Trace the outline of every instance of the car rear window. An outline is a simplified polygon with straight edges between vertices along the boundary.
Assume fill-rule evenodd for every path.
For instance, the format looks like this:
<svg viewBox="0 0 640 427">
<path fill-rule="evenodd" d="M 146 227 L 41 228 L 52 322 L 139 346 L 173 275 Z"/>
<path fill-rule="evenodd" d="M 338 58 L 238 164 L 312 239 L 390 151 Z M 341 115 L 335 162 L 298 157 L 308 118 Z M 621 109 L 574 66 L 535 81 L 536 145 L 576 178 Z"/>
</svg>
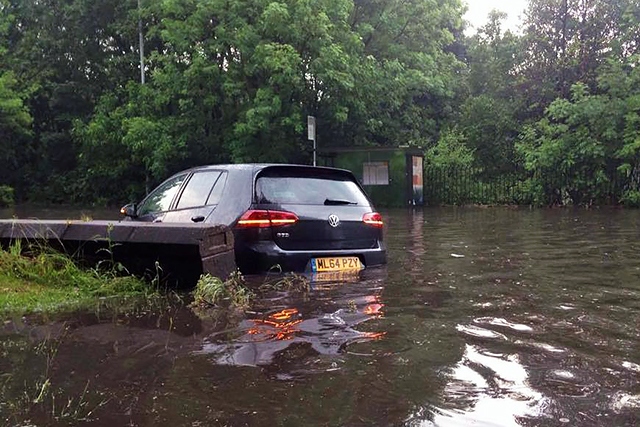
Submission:
<svg viewBox="0 0 640 427">
<path fill-rule="evenodd" d="M 177 205 L 177 209 L 182 209 L 214 204 L 218 203 L 220 196 L 226 182 L 226 172 L 216 171 L 209 171 L 197 172 L 189 179 Z"/>
<path fill-rule="evenodd" d="M 330 204 L 368 206 L 369 202 L 367 198 L 353 178 L 345 173 L 331 173 L 331 171 L 321 171 L 316 172 L 306 169 L 298 170 L 276 170 L 265 170 L 258 178 L 256 182 L 256 202 L 264 204 L 294 204 L 325 205 Z"/>
</svg>

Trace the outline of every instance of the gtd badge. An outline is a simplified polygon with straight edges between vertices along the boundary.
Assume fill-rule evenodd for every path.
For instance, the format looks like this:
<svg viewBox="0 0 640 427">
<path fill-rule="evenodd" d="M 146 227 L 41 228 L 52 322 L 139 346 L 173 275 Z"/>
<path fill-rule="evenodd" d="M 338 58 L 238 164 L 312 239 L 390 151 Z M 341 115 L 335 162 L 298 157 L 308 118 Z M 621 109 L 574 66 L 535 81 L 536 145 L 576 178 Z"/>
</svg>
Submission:
<svg viewBox="0 0 640 427">
<path fill-rule="evenodd" d="M 340 221 L 337 215 L 333 214 L 331 214 L 328 218 L 328 222 L 330 226 L 335 228 L 336 227 L 339 225 Z"/>
</svg>

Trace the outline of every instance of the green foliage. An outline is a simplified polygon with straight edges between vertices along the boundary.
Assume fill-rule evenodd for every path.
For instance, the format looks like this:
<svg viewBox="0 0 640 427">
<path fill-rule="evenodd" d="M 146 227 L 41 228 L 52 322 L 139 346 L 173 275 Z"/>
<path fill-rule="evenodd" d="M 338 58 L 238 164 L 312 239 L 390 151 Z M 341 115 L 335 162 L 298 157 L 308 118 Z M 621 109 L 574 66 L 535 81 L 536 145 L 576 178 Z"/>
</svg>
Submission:
<svg viewBox="0 0 640 427">
<path fill-rule="evenodd" d="M 472 179 L 500 187 L 499 181 L 513 181 L 513 202 L 525 204 L 571 204 L 617 203 L 621 188 L 637 188 L 639 129 L 637 52 L 638 4 L 632 1 L 611 2 L 595 1 L 588 4 L 550 0 L 531 0 L 524 21 L 524 34 L 521 38 L 501 29 L 502 14 L 493 11 L 487 24 L 466 41 L 467 51 L 469 96 L 463 100 L 456 126 L 465 144 L 473 153 L 475 166 L 484 170 Z M 458 185 L 458 178 L 448 180 L 449 199 L 476 200 L 479 186 Z M 527 173 L 518 172 L 523 165 Z"/>
<path fill-rule="evenodd" d="M 151 292 L 150 286 L 133 277 L 100 273 L 96 270 L 89 270 L 81 268 L 68 256 L 44 247 L 23 248 L 20 244 L 15 244 L 8 250 L 0 250 L 0 281 L 4 288 L 0 296 L 0 312 L 4 314 L 20 314 L 36 311 L 57 311 L 94 301 L 98 297 L 104 296 L 145 294 Z"/>
<path fill-rule="evenodd" d="M 545 117 L 526 128 L 517 147 L 525 162 L 527 170 L 540 172 L 545 175 L 546 193 L 559 195 L 557 202 L 564 203 L 564 192 L 573 204 L 590 204 L 596 202 L 615 202 L 613 185 L 619 181 L 620 173 L 626 174 L 626 182 L 617 183 L 626 186 L 639 183 L 630 181 L 632 171 L 637 168 L 640 157 L 640 131 L 638 127 L 640 107 L 640 75 L 636 69 L 637 56 L 628 59 L 629 67 L 625 67 L 617 62 L 610 62 L 599 69 L 597 94 L 581 82 L 572 86 L 570 99 L 559 98 L 552 103 L 546 111 Z"/>
<path fill-rule="evenodd" d="M 526 14 L 524 41 L 526 45 L 526 66 L 523 72 L 525 78 L 522 87 L 529 104 L 540 114 L 555 98 L 570 98 L 572 86 L 580 81 L 592 90 L 597 86 L 597 70 L 605 60 L 619 52 L 620 44 L 625 45 L 626 54 L 638 49 L 637 42 L 617 37 L 623 34 L 629 35 L 627 27 L 629 23 L 622 19 L 622 15 L 635 14 L 633 27 L 638 28 L 638 8 L 636 0 L 622 0 L 614 1 L 598 0 L 589 2 L 548 0 L 531 0 Z"/>
<path fill-rule="evenodd" d="M 246 308 L 249 304 L 253 296 L 252 292 L 246 288 L 243 276 L 238 271 L 231 274 L 227 280 L 223 281 L 220 279 L 207 274 L 202 275 L 198 281 L 193 292 L 194 300 L 194 305 L 205 306 L 212 306 L 236 308 Z"/>
<path fill-rule="evenodd" d="M 634 208 L 640 208 L 640 191 L 636 190 L 627 190 L 623 195 L 621 201 L 624 206 Z"/>
<path fill-rule="evenodd" d="M 437 144 L 428 149 L 425 154 L 425 164 L 442 168 L 458 167 L 467 168 L 472 167 L 475 160 L 474 151 L 466 145 L 466 138 L 457 128 L 444 130 L 441 134 Z"/>
<path fill-rule="evenodd" d="M 0 172 L 0 181 L 8 182 L 14 184 L 20 181 L 17 175 L 21 165 L 22 155 L 19 147 L 26 142 L 31 135 L 31 130 L 32 118 L 23 100 L 23 94 L 21 94 L 17 86 L 17 81 L 13 72 L 1 70 L 0 73 L 0 161 L 3 166 Z M 0 53 L 0 62 L 3 56 Z M 2 36 L 2 31 L 0 31 L 0 39 Z"/>
<path fill-rule="evenodd" d="M 236 271 L 225 280 L 205 274 L 200 277 L 193 292 L 194 299 L 193 304 L 197 307 L 212 307 L 238 309 L 247 309 L 254 297 L 254 293 L 248 288 L 244 278 L 240 272 Z M 278 274 L 276 278 L 267 277 L 263 283 L 258 287 L 258 292 L 265 292 L 276 291 L 285 292 L 306 293 L 310 291 L 310 282 L 307 277 L 294 273 L 282 273 L 280 267 L 276 266 L 272 270 L 283 274 Z"/>
<path fill-rule="evenodd" d="M 31 132 L 25 144 L 0 147 L 0 153 L 24 170 L 10 170 L 6 182 L 14 186 L 20 194 L 40 201 L 118 203 L 138 198 L 170 172 L 197 164 L 237 161 L 273 161 L 309 163 L 312 149 L 304 137 L 306 115 L 315 115 L 318 121 L 318 140 L 322 146 L 423 144 L 437 137 L 439 126 L 452 115 L 456 98 L 464 83 L 458 78 L 464 66 L 450 49 L 460 39 L 462 6 L 459 0 L 430 1 L 324 0 L 265 2 L 253 0 L 143 1 L 140 9 L 134 0 L 70 0 L 66 2 L 1 0 L 0 29 L 2 40 L 11 40 L 11 44 L 0 42 L 0 54 L 4 63 L 0 99 L 4 96 L 16 114 L 4 115 Z M 139 84 L 138 47 L 138 19 L 142 24 L 145 53 L 146 85 Z"/>
<path fill-rule="evenodd" d="M 283 273 L 280 265 L 276 265 L 269 270 L 270 273 L 274 272 L 278 273 L 278 277 L 274 279 L 267 277 L 264 282 L 260 285 L 259 290 L 263 292 L 275 291 L 301 293 L 308 293 L 311 288 L 310 280 L 305 276 L 292 272 Z"/>
<path fill-rule="evenodd" d="M 72 139 L 71 132 L 74 119 L 85 120 L 93 114 L 96 102 L 104 92 L 120 86 L 138 73 L 132 65 L 135 55 L 134 49 L 136 26 L 130 12 L 136 2 L 131 1 L 101 0 L 97 1 L 75 0 L 64 2 L 28 0 L 24 1 L 4 0 L 5 7 L 1 7 L 0 20 L 5 22 L 8 43 L 2 61 L 4 69 L 13 73 L 16 79 L 16 89 L 23 97 L 32 119 L 32 135 L 15 145 L 15 156 L 21 166 L 8 182 L 15 187 L 19 198 L 31 198 L 43 202 L 49 201 L 62 202 L 77 201 L 78 183 L 83 177 L 84 170 L 76 164 L 81 151 Z M 93 193 L 96 198 L 101 194 Z"/>
<path fill-rule="evenodd" d="M 543 184 L 539 179 L 531 178 L 517 181 L 513 189 L 513 203 L 520 205 L 539 206 L 544 206 L 547 202 Z"/>
<path fill-rule="evenodd" d="M 514 143 L 521 128 L 521 124 L 516 116 L 517 110 L 515 102 L 501 99 L 495 93 L 490 95 L 481 95 L 469 97 L 461 107 L 461 118 L 459 126 L 465 137 L 466 144 L 474 154 L 474 165 L 485 170 L 487 174 L 495 176 L 512 171 L 516 162 Z"/>
<path fill-rule="evenodd" d="M 0 182 L 15 188 L 17 199 L 32 199 L 41 202 L 117 204 L 137 200 L 173 171 L 200 164 L 228 162 L 311 162 L 311 145 L 304 137 L 306 115 L 318 118 L 318 146 L 406 145 L 427 148 L 428 164 L 472 167 L 475 179 L 487 185 L 518 175 L 517 200 L 538 204 L 541 187 L 545 198 L 581 204 L 616 200 L 622 190 L 635 190 L 640 146 L 639 8 L 637 0 L 589 1 L 529 0 L 521 36 L 502 29 L 505 15 L 495 11 L 474 36 L 462 36 L 464 4 L 459 0 L 285 0 L 270 2 L 251 0 L 168 0 L 152 1 L 116 0 L 0 0 L 0 162 Z M 143 32 L 146 84 L 140 84 L 138 23 Z"/>
<path fill-rule="evenodd" d="M 456 126 L 465 138 L 465 143 L 474 153 L 474 166 L 482 169 L 487 177 L 495 177 L 513 171 L 517 161 L 514 151 L 514 144 L 522 127 L 524 101 L 519 88 L 520 80 L 515 70 L 520 67 L 523 60 L 523 40 L 508 31 L 502 31 L 502 22 L 507 16 L 494 10 L 489 16 L 489 20 L 485 26 L 481 27 L 475 35 L 467 39 L 467 48 L 466 55 L 468 63 L 467 89 L 469 94 L 461 103 Z"/>
<path fill-rule="evenodd" d="M 17 82 L 12 72 L 3 72 L 0 76 L 0 131 L 5 139 L 14 136 L 22 136 L 29 135 L 32 120 L 20 94 L 16 90 Z"/>
<path fill-rule="evenodd" d="M 106 202 L 115 202 L 119 200 L 135 200 L 151 189 L 151 185 L 160 182 L 171 172 L 182 167 L 181 159 L 185 158 L 183 137 L 177 133 L 180 131 L 180 119 L 175 117 L 163 117 L 154 106 L 160 102 L 157 98 L 158 94 L 150 88 L 136 83 L 131 83 L 120 93 L 121 97 L 129 101 L 121 106 L 118 97 L 106 94 L 100 101 L 93 119 L 88 125 L 76 120 L 74 131 L 74 136 L 82 150 L 79 161 L 85 170 L 77 192 L 80 199 L 92 199 L 96 193 L 112 196 Z"/>
<path fill-rule="evenodd" d="M 13 205 L 15 201 L 14 196 L 14 192 L 13 188 L 10 187 L 5 185 L 0 185 L 0 207 L 8 207 Z"/>
</svg>

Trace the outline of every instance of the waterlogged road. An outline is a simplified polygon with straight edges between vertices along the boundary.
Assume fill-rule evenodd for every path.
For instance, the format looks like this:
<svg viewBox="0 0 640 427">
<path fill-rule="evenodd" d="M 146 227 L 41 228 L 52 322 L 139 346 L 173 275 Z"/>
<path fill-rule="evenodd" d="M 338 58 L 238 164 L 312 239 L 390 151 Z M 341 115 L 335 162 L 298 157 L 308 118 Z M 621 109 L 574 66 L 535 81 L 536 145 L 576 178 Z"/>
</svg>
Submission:
<svg viewBox="0 0 640 427">
<path fill-rule="evenodd" d="M 308 294 L 269 293 L 245 313 L 190 309 L 178 301 L 157 301 L 136 306 L 107 302 L 89 312 L 65 316 L 61 319 L 14 319 L 6 322 L 0 337 L 0 412 L 6 425 L 66 425 L 85 422 L 90 425 L 185 426 L 231 425 L 386 426 L 630 426 L 640 424 L 640 213 L 636 211 L 597 210 L 453 209 L 387 211 L 389 262 L 387 268 L 365 270 L 357 280 L 340 283 L 316 283 Z M 260 284 L 265 278 L 250 278 Z"/>
</svg>

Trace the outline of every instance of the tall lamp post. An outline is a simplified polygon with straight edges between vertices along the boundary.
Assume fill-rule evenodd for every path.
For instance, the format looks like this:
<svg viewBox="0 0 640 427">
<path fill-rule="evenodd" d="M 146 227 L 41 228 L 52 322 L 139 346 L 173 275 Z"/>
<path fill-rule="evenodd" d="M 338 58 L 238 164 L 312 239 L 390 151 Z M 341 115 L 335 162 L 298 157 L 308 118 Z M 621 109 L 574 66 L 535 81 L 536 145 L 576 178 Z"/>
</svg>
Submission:
<svg viewBox="0 0 640 427">
<path fill-rule="evenodd" d="M 145 84 L 145 77 L 144 54 L 144 42 L 142 28 L 142 19 L 141 0 L 138 0 L 137 3 L 139 15 L 138 25 L 139 37 L 139 46 L 140 64 L 141 84 Z"/>
<path fill-rule="evenodd" d="M 313 166 L 316 166 L 316 120 L 314 116 L 308 116 L 307 118 L 308 132 L 308 140 L 312 140 L 313 142 Z"/>
</svg>

